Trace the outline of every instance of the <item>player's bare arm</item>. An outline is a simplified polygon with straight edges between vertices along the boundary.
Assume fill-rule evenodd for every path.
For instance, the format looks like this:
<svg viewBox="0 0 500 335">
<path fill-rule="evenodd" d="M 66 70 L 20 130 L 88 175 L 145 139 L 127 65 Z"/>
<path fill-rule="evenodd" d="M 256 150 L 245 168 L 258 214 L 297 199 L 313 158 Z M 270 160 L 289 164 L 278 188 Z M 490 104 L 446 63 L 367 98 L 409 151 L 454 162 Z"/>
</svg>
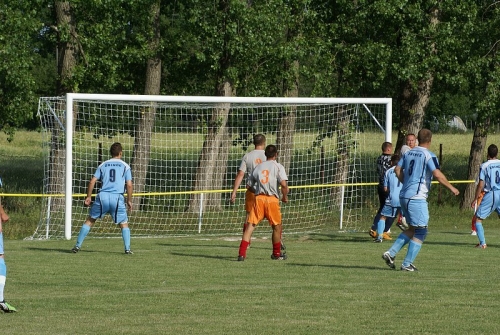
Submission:
<svg viewBox="0 0 500 335">
<path fill-rule="evenodd" d="M 92 177 L 89 183 L 87 191 L 87 195 L 84 202 L 85 206 L 90 206 L 91 202 L 91 198 L 94 187 L 96 182 L 97 182 L 97 178 L 96 177 Z"/>
<path fill-rule="evenodd" d="M 237 191 L 243 179 L 245 174 L 243 171 L 239 170 L 235 178 L 234 184 L 233 185 L 233 189 L 230 200 L 232 204 L 233 203 L 234 203 L 236 199 Z"/>
<path fill-rule="evenodd" d="M 433 171 L 433 175 L 436 180 L 441 184 L 446 187 L 455 195 L 459 195 L 459 190 L 454 187 L 447 179 L 445 175 L 438 169 L 436 169 Z"/>
<path fill-rule="evenodd" d="M 133 188 L 133 184 L 131 180 L 130 180 L 126 182 L 127 200 L 127 206 L 130 211 L 132 210 L 132 200 Z"/>
<path fill-rule="evenodd" d="M 288 197 L 289 189 L 286 180 L 282 180 L 280 183 L 281 187 L 282 198 L 282 202 L 287 203 L 288 201 Z"/>
</svg>

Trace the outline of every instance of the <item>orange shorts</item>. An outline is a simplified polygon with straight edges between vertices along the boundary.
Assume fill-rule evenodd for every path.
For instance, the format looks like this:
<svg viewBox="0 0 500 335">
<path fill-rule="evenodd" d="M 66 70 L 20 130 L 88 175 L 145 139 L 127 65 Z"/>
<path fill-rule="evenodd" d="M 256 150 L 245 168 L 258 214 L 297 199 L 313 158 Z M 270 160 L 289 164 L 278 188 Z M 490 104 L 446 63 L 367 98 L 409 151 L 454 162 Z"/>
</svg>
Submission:
<svg viewBox="0 0 500 335">
<path fill-rule="evenodd" d="M 255 197 L 256 197 L 253 191 L 249 189 L 248 188 L 245 194 L 245 209 L 247 213 L 250 213 L 252 210 L 254 206 L 255 202 Z"/>
<path fill-rule="evenodd" d="M 251 224 L 257 224 L 265 218 L 268 220 L 269 224 L 273 226 L 281 224 L 281 213 L 280 208 L 279 199 L 274 196 L 258 195 L 255 200 L 255 204 L 252 210 L 249 214 L 248 222 Z"/>
</svg>

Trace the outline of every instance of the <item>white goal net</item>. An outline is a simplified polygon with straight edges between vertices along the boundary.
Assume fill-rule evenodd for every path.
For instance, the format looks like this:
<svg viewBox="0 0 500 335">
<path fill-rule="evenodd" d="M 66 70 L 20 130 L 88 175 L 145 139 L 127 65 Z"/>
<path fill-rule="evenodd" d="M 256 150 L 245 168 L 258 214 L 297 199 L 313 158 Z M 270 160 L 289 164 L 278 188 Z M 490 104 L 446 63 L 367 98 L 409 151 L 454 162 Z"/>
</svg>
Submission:
<svg viewBox="0 0 500 335">
<path fill-rule="evenodd" d="M 38 115 L 41 121 L 45 156 L 44 203 L 39 224 L 33 238 L 70 238 L 76 235 L 89 212 L 83 203 L 89 181 L 98 165 L 109 158 L 109 149 L 112 143 L 121 142 L 124 149 L 123 160 L 131 165 L 134 182 L 134 210 L 128 215 L 132 236 L 175 236 L 199 234 L 220 235 L 240 235 L 245 216 L 243 182 L 235 204 L 229 202 L 232 187 L 242 156 L 253 148 L 252 137 L 258 133 L 265 134 L 268 144 L 277 144 L 279 152 L 278 160 L 287 170 L 290 189 L 289 202 L 282 205 L 284 233 L 301 233 L 327 228 L 349 230 L 367 230 L 378 207 L 376 161 L 382 142 L 391 140 L 391 99 L 354 99 L 188 97 L 69 94 L 65 97 L 40 98 Z M 93 225 L 90 236 L 99 237 L 120 236 L 120 232 L 109 216 Z M 265 229 L 259 229 L 255 233 L 269 232 Z"/>
</svg>

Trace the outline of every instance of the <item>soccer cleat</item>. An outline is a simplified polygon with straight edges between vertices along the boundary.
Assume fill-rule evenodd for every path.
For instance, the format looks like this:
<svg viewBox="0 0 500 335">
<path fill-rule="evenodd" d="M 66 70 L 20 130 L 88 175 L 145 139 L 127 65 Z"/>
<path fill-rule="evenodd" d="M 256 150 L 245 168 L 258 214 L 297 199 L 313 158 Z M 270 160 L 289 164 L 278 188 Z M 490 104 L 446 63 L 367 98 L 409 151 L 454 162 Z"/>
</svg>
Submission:
<svg viewBox="0 0 500 335">
<path fill-rule="evenodd" d="M 378 238 L 377 238 L 372 241 L 375 243 L 381 243 L 384 241 L 382 239 Z"/>
<path fill-rule="evenodd" d="M 382 234 L 384 240 L 392 240 L 392 239 L 389 234 L 388 232 L 384 232 L 383 235 Z"/>
<path fill-rule="evenodd" d="M 245 259 L 245 257 L 243 256 L 238 256 L 237 262 L 238 261 L 244 261 Z"/>
<path fill-rule="evenodd" d="M 287 255 L 282 253 L 278 256 L 276 256 L 273 254 L 271 255 L 271 259 L 274 260 L 285 260 L 287 259 Z"/>
<path fill-rule="evenodd" d="M 376 238 L 377 236 L 377 232 L 371 229 L 369 232 L 369 234 L 372 238 Z"/>
<path fill-rule="evenodd" d="M 388 251 L 382 255 L 382 257 L 390 268 L 395 269 L 394 261 L 395 257 L 392 257 Z"/>
<path fill-rule="evenodd" d="M 133 252 L 129 249 L 130 250 L 125 250 L 125 254 L 133 254 Z"/>
<path fill-rule="evenodd" d="M 1 302 L 0 303 L 0 310 L 4 311 L 2 312 L 8 313 L 17 312 L 16 308 L 4 301 L 3 301 Z"/>
<path fill-rule="evenodd" d="M 401 265 L 401 270 L 403 271 L 414 272 L 419 270 L 414 266 L 414 265 L 410 263 L 410 265 L 408 266 Z"/>
<path fill-rule="evenodd" d="M 486 244 L 482 244 L 478 243 L 475 247 L 475 248 L 486 249 L 487 247 L 487 245 Z"/>
<path fill-rule="evenodd" d="M 76 253 L 80 251 L 80 247 L 76 246 L 75 246 L 70 250 L 74 253 Z"/>
<path fill-rule="evenodd" d="M 477 232 L 474 230 L 472 231 L 471 231 L 470 235 L 475 236 L 477 236 Z"/>
</svg>

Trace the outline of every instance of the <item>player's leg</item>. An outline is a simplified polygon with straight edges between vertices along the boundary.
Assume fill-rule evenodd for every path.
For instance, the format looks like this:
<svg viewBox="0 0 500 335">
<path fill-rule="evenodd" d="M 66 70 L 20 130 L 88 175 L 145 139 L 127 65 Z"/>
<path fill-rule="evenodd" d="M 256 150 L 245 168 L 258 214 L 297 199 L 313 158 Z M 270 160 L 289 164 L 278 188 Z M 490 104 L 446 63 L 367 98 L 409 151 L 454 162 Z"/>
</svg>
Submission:
<svg viewBox="0 0 500 335">
<path fill-rule="evenodd" d="M 484 228 L 482 222 L 485 219 L 493 212 L 492 208 L 493 209 L 497 207 L 494 203 L 494 191 L 488 192 L 483 196 L 475 214 L 476 214 L 476 223 L 475 221 L 476 231 L 479 242 L 475 247 L 482 248 L 486 248 L 486 242 Z"/>
<path fill-rule="evenodd" d="M 76 243 L 74 247 L 70 250 L 74 253 L 76 253 L 81 249 L 83 242 L 88 234 L 90 230 L 92 225 L 95 223 L 96 219 L 95 219 L 90 216 L 88 216 L 86 220 L 80 229 L 79 233 L 77 237 Z"/>
<path fill-rule="evenodd" d="M 388 266 L 394 269 L 395 267 L 394 260 L 397 254 L 413 237 L 415 231 L 414 227 L 410 225 L 409 229 L 400 233 L 399 235 L 388 251 L 385 252 L 382 256 Z M 401 209 L 404 215 L 408 217 L 407 210 L 408 212 L 408 207 L 409 199 L 401 199 Z"/>
<path fill-rule="evenodd" d="M 242 233 L 244 234 L 248 227 L 249 223 L 249 217 L 253 207 L 254 207 L 255 201 L 255 196 L 254 192 L 250 189 L 246 189 L 248 190 L 245 193 L 245 206 L 246 216 L 244 224 Z M 250 246 L 251 242 L 250 240 L 248 246 Z"/>
<path fill-rule="evenodd" d="M 238 261 L 242 261 L 246 259 L 247 250 L 251 240 L 252 235 L 256 225 L 264 218 L 264 211 L 263 204 L 261 200 L 261 196 L 255 198 L 254 206 L 251 209 L 248 220 L 248 224 L 247 228 L 243 234 L 240 244 L 239 248 Z"/>
<path fill-rule="evenodd" d="M 386 225 L 385 223 L 386 221 L 386 216 L 382 214 L 377 225 L 377 236 L 374 240 L 374 242 L 379 242 L 379 243 L 383 241 L 383 237 L 384 229 Z"/>
<path fill-rule="evenodd" d="M 15 312 L 16 308 L 6 302 L 4 298 L 4 290 L 6 281 L 7 273 L 7 268 L 5 263 L 4 254 L 4 246 L 3 239 L 2 224 L 0 220 L 0 309 L 6 313 L 11 312 Z"/>
<path fill-rule="evenodd" d="M 279 201 L 276 197 L 270 196 L 266 197 L 267 205 L 266 209 L 265 216 L 269 223 L 272 227 L 272 243 L 273 249 L 271 259 L 276 260 L 285 260 L 287 257 L 285 252 L 281 252 L 282 240 L 282 218 L 280 206 Z"/>
<path fill-rule="evenodd" d="M 134 254 L 131 250 L 131 234 L 130 229 L 128 224 L 128 220 L 127 209 L 123 195 L 119 194 L 120 195 L 112 195 L 110 199 L 111 199 L 111 204 L 115 204 L 111 207 L 112 211 L 111 211 L 114 222 L 120 226 L 121 230 L 124 247 L 125 254 Z"/>
<path fill-rule="evenodd" d="M 408 251 L 404 260 L 401 267 L 401 270 L 408 271 L 417 271 L 417 270 L 413 263 L 418 254 L 425 239 L 428 231 L 427 227 L 413 227 L 415 231 L 413 238 L 409 242 Z"/>
<path fill-rule="evenodd" d="M 80 229 L 75 246 L 70 250 L 74 253 L 77 253 L 81 249 L 83 242 L 90 231 L 92 225 L 96 222 L 97 218 L 101 218 L 106 212 L 106 206 L 107 200 L 105 196 L 103 200 L 101 193 L 96 197 L 89 210 L 89 215 L 84 223 Z"/>
<path fill-rule="evenodd" d="M 387 197 L 387 193 L 385 192 L 384 188 L 379 185 L 377 189 L 379 200 L 379 207 L 375 216 L 373 220 L 373 224 L 372 225 L 369 233 L 371 237 L 375 238 L 377 237 L 376 233 L 379 220 L 380 220 L 381 212 L 385 204 L 385 201 Z"/>
</svg>

